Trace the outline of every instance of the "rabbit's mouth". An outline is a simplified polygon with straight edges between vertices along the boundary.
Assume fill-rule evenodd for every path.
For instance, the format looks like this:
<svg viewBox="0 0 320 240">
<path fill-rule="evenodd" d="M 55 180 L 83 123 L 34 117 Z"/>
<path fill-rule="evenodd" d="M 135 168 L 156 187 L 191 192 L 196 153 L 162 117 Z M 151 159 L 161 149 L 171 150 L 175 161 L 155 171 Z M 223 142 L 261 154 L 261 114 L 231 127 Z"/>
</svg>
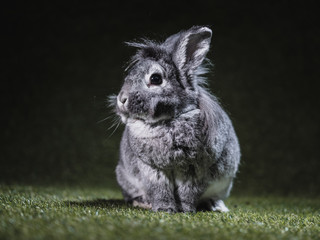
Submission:
<svg viewBox="0 0 320 240">
<path fill-rule="evenodd" d="M 145 113 L 139 109 L 130 109 L 130 106 L 129 109 L 118 107 L 117 110 L 118 114 L 120 117 L 123 123 L 126 124 L 129 122 L 140 121 L 146 124 L 150 124 L 151 125 L 170 120 L 174 117 L 174 110 L 173 110 L 169 112 L 162 111 L 160 114 L 157 110 L 158 109 L 152 110 L 154 109 L 148 109 Z M 129 111 L 132 110 L 134 111 Z"/>
</svg>

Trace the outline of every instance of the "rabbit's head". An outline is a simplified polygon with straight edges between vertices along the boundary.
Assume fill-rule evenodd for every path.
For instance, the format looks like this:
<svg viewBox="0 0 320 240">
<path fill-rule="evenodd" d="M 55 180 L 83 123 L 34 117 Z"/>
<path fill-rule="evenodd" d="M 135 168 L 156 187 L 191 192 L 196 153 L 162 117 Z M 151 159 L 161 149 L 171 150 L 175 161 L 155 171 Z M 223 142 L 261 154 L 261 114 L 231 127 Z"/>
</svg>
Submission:
<svg viewBox="0 0 320 240">
<path fill-rule="evenodd" d="M 127 75 L 121 90 L 117 97 L 116 110 L 125 124 L 128 119 L 137 120 L 141 120 L 147 123 L 154 123 L 175 118 L 181 114 L 198 108 L 198 80 L 197 76 L 201 65 L 209 49 L 212 31 L 206 27 L 193 27 L 186 31 L 180 32 L 167 38 L 166 41 L 160 44 L 150 41 L 145 41 L 142 43 L 128 43 L 129 45 L 139 48 L 127 70 Z"/>
</svg>

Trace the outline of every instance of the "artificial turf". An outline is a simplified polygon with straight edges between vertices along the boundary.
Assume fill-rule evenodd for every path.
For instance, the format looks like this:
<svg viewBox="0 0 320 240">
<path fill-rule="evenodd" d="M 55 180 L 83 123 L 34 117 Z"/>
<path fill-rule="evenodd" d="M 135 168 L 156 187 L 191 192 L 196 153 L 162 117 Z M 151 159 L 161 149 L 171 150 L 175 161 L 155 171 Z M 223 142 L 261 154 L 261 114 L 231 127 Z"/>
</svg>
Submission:
<svg viewBox="0 0 320 240">
<path fill-rule="evenodd" d="M 230 213 L 200 212 L 193 214 L 171 214 L 159 212 L 155 213 L 150 211 L 129 206 L 123 202 L 120 191 L 104 188 L 80 187 L 52 187 L 5 185 L 0 185 L 0 239 L 109 239 L 235 239 L 320 239 L 320 199 L 313 198 L 268 196 L 264 197 L 242 196 L 231 196 L 225 203 L 230 208 Z"/>
</svg>

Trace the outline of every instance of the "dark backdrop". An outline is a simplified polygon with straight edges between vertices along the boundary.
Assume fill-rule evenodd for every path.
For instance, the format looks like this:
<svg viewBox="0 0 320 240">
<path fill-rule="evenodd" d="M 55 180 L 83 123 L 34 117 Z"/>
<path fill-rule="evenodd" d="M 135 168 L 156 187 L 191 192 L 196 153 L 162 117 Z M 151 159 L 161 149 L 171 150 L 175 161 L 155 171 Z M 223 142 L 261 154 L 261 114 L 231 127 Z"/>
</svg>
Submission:
<svg viewBox="0 0 320 240">
<path fill-rule="evenodd" d="M 122 126 L 111 135 L 114 128 L 107 130 L 113 122 L 108 120 L 96 123 L 112 114 L 106 107 L 106 96 L 120 90 L 125 64 L 134 51 L 122 43 L 144 36 L 163 41 L 166 36 L 195 25 L 206 25 L 213 29 L 212 46 L 209 57 L 215 65 L 209 75 L 211 89 L 220 99 L 225 109 L 229 112 L 240 140 L 242 152 L 242 162 L 234 190 L 238 193 L 269 193 L 320 195 L 319 114 L 319 51 L 320 33 L 314 3 L 303 1 L 294 4 L 290 1 L 255 3 L 228 0 L 230 1 L 195 1 L 191 2 L 137 1 L 114 3 L 107 1 L 75 1 L 32 3 L 11 2 L 1 7 L 1 49 L 1 153 L 0 182 L 27 184 L 59 184 L 116 187 L 114 169 L 116 165 Z"/>
</svg>

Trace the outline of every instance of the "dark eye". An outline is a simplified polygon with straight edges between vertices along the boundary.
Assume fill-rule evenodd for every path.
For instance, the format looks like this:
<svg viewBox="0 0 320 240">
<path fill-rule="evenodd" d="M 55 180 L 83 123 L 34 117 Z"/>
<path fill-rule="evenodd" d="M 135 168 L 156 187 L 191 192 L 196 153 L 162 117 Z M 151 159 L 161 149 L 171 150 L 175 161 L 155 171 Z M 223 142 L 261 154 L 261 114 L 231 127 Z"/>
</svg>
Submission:
<svg viewBox="0 0 320 240">
<path fill-rule="evenodd" d="M 150 84 L 153 85 L 161 85 L 162 83 L 162 78 L 160 74 L 152 74 L 150 77 Z"/>
</svg>

